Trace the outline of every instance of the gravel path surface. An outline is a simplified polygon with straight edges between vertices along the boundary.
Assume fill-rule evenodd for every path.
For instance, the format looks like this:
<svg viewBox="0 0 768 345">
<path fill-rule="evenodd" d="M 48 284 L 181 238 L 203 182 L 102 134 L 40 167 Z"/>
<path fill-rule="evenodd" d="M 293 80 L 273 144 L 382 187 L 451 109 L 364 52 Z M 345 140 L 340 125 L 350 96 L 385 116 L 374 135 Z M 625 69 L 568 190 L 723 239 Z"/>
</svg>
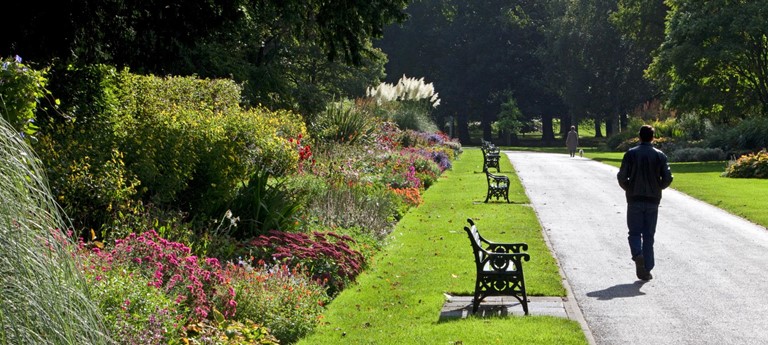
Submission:
<svg viewBox="0 0 768 345">
<path fill-rule="evenodd" d="M 656 266 L 653 271 L 654 279 L 648 282 L 636 280 L 627 242 L 626 205 L 624 195 L 616 180 L 618 169 L 589 159 L 560 154 L 507 151 L 508 155 L 522 182 L 544 228 L 593 338 L 598 345 L 717 344 L 768 344 L 768 230 L 674 190 L 674 184 L 664 192 L 660 207 L 655 246 Z"/>
</svg>

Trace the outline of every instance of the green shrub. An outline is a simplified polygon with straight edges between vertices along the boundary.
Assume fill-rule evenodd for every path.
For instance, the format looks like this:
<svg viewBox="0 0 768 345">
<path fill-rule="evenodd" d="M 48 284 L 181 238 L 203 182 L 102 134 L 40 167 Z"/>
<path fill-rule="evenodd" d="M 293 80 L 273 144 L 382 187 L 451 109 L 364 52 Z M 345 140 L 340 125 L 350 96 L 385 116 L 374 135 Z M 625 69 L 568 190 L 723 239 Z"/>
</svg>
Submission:
<svg viewBox="0 0 768 345">
<path fill-rule="evenodd" d="M 677 139 L 678 138 L 682 138 L 684 134 L 681 129 L 676 118 L 668 118 L 663 120 L 657 120 L 653 122 L 648 124 L 654 127 L 656 137 L 664 137 Z M 639 126 L 638 129 L 639 132 Z"/>
<path fill-rule="evenodd" d="M 637 138 L 637 133 L 631 133 L 628 131 L 624 131 L 610 137 L 606 139 L 605 145 L 606 145 L 608 149 L 615 151 L 620 152 L 626 151 L 626 148 L 631 147 L 632 144 L 635 144 L 640 141 Z"/>
<path fill-rule="evenodd" d="M 653 140 L 653 146 L 666 153 L 673 152 L 676 148 L 676 143 L 672 140 L 668 138 L 662 137 L 660 138 L 658 137 Z M 623 142 L 616 147 L 615 150 L 620 152 L 624 152 L 635 146 L 639 144 L 640 142 L 639 138 L 633 137 Z"/>
<path fill-rule="evenodd" d="M 178 306 L 173 299 L 162 291 L 151 286 L 150 280 L 138 273 L 121 269 L 111 269 L 94 271 L 86 270 L 94 291 L 93 298 L 98 305 L 112 333 L 118 336 L 121 344 L 166 344 L 169 339 L 174 339 L 180 336 L 182 329 L 175 318 Z"/>
<path fill-rule="evenodd" d="M 253 268 L 249 267 L 230 267 L 229 275 L 236 292 L 237 310 L 235 320 L 252 320 L 269 328 L 270 332 L 283 344 L 291 344 L 312 331 L 319 322 L 323 308 L 328 299 L 323 287 L 310 279 L 299 271 L 291 270 L 286 266 L 260 266 Z"/>
<path fill-rule="evenodd" d="M 184 210 L 194 210 L 208 217 L 217 216 L 225 205 L 233 199 L 239 183 L 245 180 L 261 165 L 279 173 L 295 169 L 298 157 L 295 147 L 288 140 L 307 133 L 298 115 L 287 112 L 272 113 L 262 107 L 244 111 L 236 104 L 221 102 L 239 98 L 239 90 L 233 82 L 201 80 L 189 77 L 162 78 L 134 76 L 126 87 L 136 90 L 137 121 L 126 141 L 127 163 L 143 183 L 144 197 L 159 204 L 180 203 Z"/>
<path fill-rule="evenodd" d="M 285 111 L 270 111 L 263 108 L 243 109 L 239 107 L 240 87 L 230 80 L 203 80 L 192 77 L 173 77 L 167 78 L 134 75 L 125 70 L 118 72 L 106 65 L 59 71 L 51 88 L 68 96 L 61 106 L 64 116 L 44 116 L 40 142 L 36 145 L 52 179 L 52 188 L 80 231 L 94 229 L 108 239 L 121 237 L 131 230 L 163 225 L 164 218 L 186 217 L 183 221 L 198 220 L 202 223 L 223 213 L 236 194 L 239 185 L 261 166 L 266 166 L 280 174 L 296 170 L 299 149 L 290 140 L 307 134 L 300 115 Z M 156 215 L 163 218 L 147 219 Z"/>
<path fill-rule="evenodd" d="M 697 141 L 704 139 L 711 130 L 711 123 L 703 117 L 696 114 L 681 114 L 676 119 L 676 128 L 681 132 L 683 139 Z"/>
<path fill-rule="evenodd" d="M 432 119 L 428 115 L 428 113 L 423 111 L 417 104 L 404 104 L 390 114 L 390 120 L 396 123 L 399 128 L 421 131 L 436 131 L 437 127 Z"/>
<path fill-rule="evenodd" d="M 356 107 L 350 101 L 330 103 L 325 110 L 316 117 L 313 126 L 313 135 L 324 140 L 345 143 L 353 144 L 366 138 L 373 133 L 376 128 L 377 122 L 374 116 L 367 111 L 367 108 L 361 107 Z"/>
<path fill-rule="evenodd" d="M 768 119 L 758 117 L 754 117 L 742 121 L 734 125 L 720 128 L 711 132 L 707 139 L 708 142 L 707 147 L 716 147 L 720 148 L 730 156 L 734 154 L 738 155 L 745 152 L 749 152 L 758 150 L 768 147 Z"/>
<path fill-rule="evenodd" d="M 684 148 L 676 150 L 670 153 L 669 156 L 670 161 L 675 162 L 695 162 L 718 161 L 722 161 L 726 159 L 726 154 L 719 148 L 707 148 L 692 147 L 688 148 Z"/>
<path fill-rule="evenodd" d="M 136 198 L 140 181 L 126 169 L 122 152 L 114 148 L 109 151 L 100 151 L 97 145 L 90 145 L 84 138 L 77 136 L 61 135 L 55 140 L 51 135 L 42 134 L 36 146 L 42 161 L 47 163 L 47 173 L 51 180 L 51 189 L 66 213 L 72 217 L 72 224 L 79 232 L 80 236 L 90 239 L 90 229 L 96 230 L 100 238 L 114 238 L 123 236 L 133 231 L 135 223 L 132 219 L 140 214 L 141 204 Z"/>
<path fill-rule="evenodd" d="M 270 230 L 289 231 L 296 228 L 296 221 L 295 216 L 301 206 L 296 197 L 289 192 L 281 179 L 273 178 L 270 170 L 263 169 L 253 173 L 247 183 L 239 191 L 230 208 L 234 216 L 239 218 L 238 226 L 233 229 L 232 235 L 240 239 L 245 239 L 265 233 Z"/>
<path fill-rule="evenodd" d="M 764 149 L 758 152 L 745 155 L 742 156 L 735 161 L 730 161 L 724 174 L 726 177 L 741 178 L 768 178 L 768 152 Z"/>
<path fill-rule="evenodd" d="M 48 82 L 47 75 L 48 69 L 39 70 L 33 69 L 22 63 L 21 57 L 16 56 L 12 58 L 0 59 L 0 115 L 7 121 L 19 132 L 30 135 L 35 133 L 37 128 L 34 122 L 36 110 L 43 97 L 51 93 L 45 88 Z"/>
</svg>

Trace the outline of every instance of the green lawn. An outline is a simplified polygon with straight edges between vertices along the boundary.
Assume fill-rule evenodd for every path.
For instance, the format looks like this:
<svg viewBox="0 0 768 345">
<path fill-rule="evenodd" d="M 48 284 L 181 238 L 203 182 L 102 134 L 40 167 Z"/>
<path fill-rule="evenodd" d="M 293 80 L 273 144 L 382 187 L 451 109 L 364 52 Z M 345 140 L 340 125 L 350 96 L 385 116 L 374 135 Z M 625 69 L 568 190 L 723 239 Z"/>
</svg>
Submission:
<svg viewBox="0 0 768 345">
<path fill-rule="evenodd" d="M 425 203 L 405 216 L 390 236 L 386 248 L 375 257 L 370 268 L 359 277 L 357 284 L 347 289 L 330 304 L 321 325 L 314 334 L 302 340 L 300 344 L 587 344 L 578 323 L 560 318 L 537 316 L 482 319 L 440 320 L 439 315 L 446 293 L 471 294 L 474 281 L 474 269 L 469 241 L 463 229 L 468 217 L 473 218 L 484 235 L 492 240 L 503 242 L 527 242 L 532 259 L 526 266 L 526 281 L 529 295 L 565 296 L 554 259 L 543 241 L 540 225 L 508 160 L 502 160 L 502 172 L 512 177 L 511 204 L 496 202 L 484 204 L 486 182 L 481 172 L 482 156 L 478 149 L 467 147 L 461 157 L 424 196 Z M 702 163 L 670 163 L 675 178 L 672 188 L 741 216 L 768 227 L 768 180 L 721 178 L 726 162 L 706 162 Z M 585 147 L 585 157 L 618 167 L 623 156 L 622 152 L 604 152 Z M 562 148 L 535 148 L 530 150 L 565 153 Z M 526 150 L 517 147 L 504 149 Z"/>
<path fill-rule="evenodd" d="M 510 197 L 512 203 L 496 202 L 485 203 L 486 183 L 482 168 L 482 154 L 477 148 L 467 148 L 458 161 L 424 194 L 424 204 L 408 213 L 398 224 L 383 251 L 374 258 L 370 267 L 357 279 L 357 283 L 344 291 L 329 305 L 323 320 L 314 333 L 302 340 L 301 344 L 587 344 L 578 322 L 561 318 L 542 316 L 440 320 L 439 315 L 447 293 L 471 295 L 475 278 L 474 265 L 469 239 L 463 229 L 467 218 L 473 218 L 482 234 L 495 242 L 528 242 L 531 261 L 526 263 L 526 282 L 529 296 L 565 296 L 557 265 L 544 240 L 538 220 L 508 160 L 501 160 L 502 172 L 512 178 Z"/>
</svg>

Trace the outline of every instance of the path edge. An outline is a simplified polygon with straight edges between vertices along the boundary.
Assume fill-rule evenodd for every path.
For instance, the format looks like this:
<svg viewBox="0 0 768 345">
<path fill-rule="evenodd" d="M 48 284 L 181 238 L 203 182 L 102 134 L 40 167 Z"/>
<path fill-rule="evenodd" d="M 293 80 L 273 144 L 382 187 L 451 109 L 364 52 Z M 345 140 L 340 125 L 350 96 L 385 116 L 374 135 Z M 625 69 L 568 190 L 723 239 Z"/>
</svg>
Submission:
<svg viewBox="0 0 768 345">
<path fill-rule="evenodd" d="M 548 248 L 556 262 L 563 286 L 566 290 L 567 295 L 564 301 L 564 305 L 568 318 L 578 322 L 579 323 L 588 343 L 591 345 L 597 345 L 594 336 L 585 319 L 571 288 L 570 284 L 560 263 L 560 257 L 554 249 L 549 237 L 548 230 L 543 226 L 537 210 L 533 205 L 529 205 L 534 212 L 541 228 L 543 238 Z M 515 153 L 515 151 L 502 151 L 506 154 L 509 161 L 518 176 L 517 171 L 509 156 Z M 521 180 L 521 183 L 526 194 L 528 197 L 528 192 Z"/>
</svg>

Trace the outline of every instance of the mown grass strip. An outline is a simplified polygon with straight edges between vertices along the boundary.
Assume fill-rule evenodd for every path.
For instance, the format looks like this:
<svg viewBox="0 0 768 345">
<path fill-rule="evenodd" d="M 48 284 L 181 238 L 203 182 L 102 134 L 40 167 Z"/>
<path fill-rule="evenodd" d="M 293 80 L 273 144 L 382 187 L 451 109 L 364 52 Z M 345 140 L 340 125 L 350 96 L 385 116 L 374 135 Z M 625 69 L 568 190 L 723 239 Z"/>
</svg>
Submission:
<svg viewBox="0 0 768 345">
<path fill-rule="evenodd" d="M 531 259 L 526 266 L 526 284 L 530 295 L 557 296 L 566 295 L 556 263 L 545 242 L 536 215 L 528 204 L 528 199 L 508 160 L 502 160 L 500 172 L 511 177 L 510 202 L 484 202 L 486 190 L 485 176 L 482 172 L 482 155 L 478 149 L 467 148 L 458 161 L 423 195 L 424 203 L 403 218 L 390 236 L 384 250 L 375 256 L 368 270 L 358 277 L 357 283 L 341 293 L 329 306 L 322 323 L 313 334 L 302 340 L 300 344 L 531 344 L 587 344 L 578 322 L 554 317 L 538 316 L 451 320 L 440 320 L 439 315 L 445 300 L 444 293 L 472 294 L 475 276 L 474 265 L 469 240 L 463 230 L 467 218 L 473 218 L 485 237 L 498 242 L 528 242 Z"/>
</svg>

